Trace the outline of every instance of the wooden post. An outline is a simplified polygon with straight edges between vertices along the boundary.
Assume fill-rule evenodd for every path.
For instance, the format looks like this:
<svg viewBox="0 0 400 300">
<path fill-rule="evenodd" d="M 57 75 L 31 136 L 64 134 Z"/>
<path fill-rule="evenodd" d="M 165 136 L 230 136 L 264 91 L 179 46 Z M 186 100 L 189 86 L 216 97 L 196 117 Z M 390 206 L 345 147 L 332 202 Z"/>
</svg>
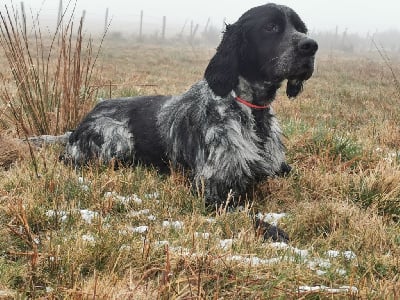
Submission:
<svg viewBox="0 0 400 300">
<path fill-rule="evenodd" d="M 58 13 L 57 24 L 57 29 L 59 25 L 60 26 L 63 13 L 63 5 L 62 0 L 60 0 L 59 3 Z"/>
<path fill-rule="evenodd" d="M 190 37 L 190 43 L 193 44 L 194 42 L 195 36 L 199 27 L 199 26 L 197 23 L 193 29 L 192 33 Z"/>
<path fill-rule="evenodd" d="M 163 16 L 163 20 L 162 31 L 162 40 L 165 40 L 166 26 L 166 16 Z"/>
<path fill-rule="evenodd" d="M 83 10 L 81 20 L 82 18 L 82 24 L 85 20 L 86 14 L 86 10 Z"/>
<path fill-rule="evenodd" d="M 139 41 L 142 41 L 143 39 L 143 35 L 142 37 L 143 33 L 143 10 L 141 10 L 140 18 L 139 33 Z"/>
<path fill-rule="evenodd" d="M 104 29 L 104 33 L 106 33 L 108 26 L 109 9 L 109 8 L 106 9 L 105 20 Z"/>
<path fill-rule="evenodd" d="M 186 19 L 184 24 L 179 34 L 179 38 L 182 38 L 183 36 L 184 31 L 187 24 L 188 20 Z"/>
<path fill-rule="evenodd" d="M 206 34 L 208 30 L 209 25 L 211 20 L 212 19 L 208 18 L 206 25 L 205 25 L 203 33 Z"/>
<path fill-rule="evenodd" d="M 21 2 L 21 8 L 23 27 L 23 31 L 25 38 L 27 35 L 27 30 L 26 17 L 24 5 L 24 2 Z"/>
</svg>

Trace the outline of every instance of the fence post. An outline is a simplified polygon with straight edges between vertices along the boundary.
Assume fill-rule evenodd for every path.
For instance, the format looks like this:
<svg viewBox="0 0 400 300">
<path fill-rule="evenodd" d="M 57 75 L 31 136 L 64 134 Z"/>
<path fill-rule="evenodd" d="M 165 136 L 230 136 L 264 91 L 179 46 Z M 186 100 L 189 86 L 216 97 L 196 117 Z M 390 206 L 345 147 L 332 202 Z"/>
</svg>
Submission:
<svg viewBox="0 0 400 300">
<path fill-rule="evenodd" d="M 106 33 L 108 26 L 109 9 L 109 8 L 106 9 L 105 20 L 104 29 L 104 33 Z"/>
<path fill-rule="evenodd" d="M 25 38 L 27 35 L 27 30 L 26 17 L 24 5 L 24 2 L 21 2 L 21 9 L 22 17 L 23 27 L 23 31 Z"/>
<path fill-rule="evenodd" d="M 162 40 L 165 40 L 166 26 L 166 16 L 163 16 L 163 20 L 162 31 Z"/>
<path fill-rule="evenodd" d="M 140 17 L 139 33 L 139 41 L 142 41 L 143 39 L 143 35 L 142 37 L 143 31 L 143 10 L 141 10 Z"/>
<path fill-rule="evenodd" d="M 59 3 L 58 13 L 57 24 L 57 29 L 58 27 L 59 26 L 60 26 L 61 21 L 63 13 L 63 5 L 62 0 L 60 0 Z"/>
<path fill-rule="evenodd" d="M 83 10 L 81 20 L 82 18 L 82 23 L 84 23 L 86 15 L 86 10 Z"/>
<path fill-rule="evenodd" d="M 207 22 L 204 28 L 203 34 L 206 34 L 208 30 L 209 25 L 211 20 L 212 19 L 208 18 Z"/>
</svg>

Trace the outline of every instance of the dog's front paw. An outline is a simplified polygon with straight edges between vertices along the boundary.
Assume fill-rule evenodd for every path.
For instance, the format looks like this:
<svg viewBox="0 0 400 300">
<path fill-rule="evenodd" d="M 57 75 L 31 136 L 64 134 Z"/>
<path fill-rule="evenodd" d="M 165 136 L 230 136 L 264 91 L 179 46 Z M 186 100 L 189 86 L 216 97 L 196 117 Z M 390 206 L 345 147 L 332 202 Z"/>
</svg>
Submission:
<svg viewBox="0 0 400 300">
<path fill-rule="evenodd" d="M 285 177 L 286 176 L 291 172 L 292 168 L 290 165 L 284 162 L 281 165 L 279 172 L 277 172 L 277 176 L 281 177 Z"/>
<path fill-rule="evenodd" d="M 278 227 L 262 220 L 258 219 L 256 219 L 255 223 L 256 233 L 263 236 L 264 241 L 272 239 L 272 241 L 277 242 L 282 242 L 287 243 L 289 242 L 289 238 L 288 234 Z"/>
</svg>

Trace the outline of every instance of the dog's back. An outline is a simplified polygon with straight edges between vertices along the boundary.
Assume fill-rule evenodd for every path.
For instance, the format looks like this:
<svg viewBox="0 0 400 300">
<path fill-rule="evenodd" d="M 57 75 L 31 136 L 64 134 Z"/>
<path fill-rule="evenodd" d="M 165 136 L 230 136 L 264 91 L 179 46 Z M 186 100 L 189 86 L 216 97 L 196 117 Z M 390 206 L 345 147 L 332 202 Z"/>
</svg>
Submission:
<svg viewBox="0 0 400 300">
<path fill-rule="evenodd" d="M 84 164 L 92 160 L 98 160 L 103 163 L 109 163 L 111 159 L 115 159 L 119 162 L 125 164 L 135 164 L 139 162 L 148 165 L 152 165 L 163 171 L 168 170 L 168 162 L 165 158 L 165 147 L 162 142 L 156 127 L 157 119 L 157 113 L 164 102 L 170 98 L 169 96 L 146 96 L 142 97 L 122 98 L 103 101 L 96 105 L 94 109 L 88 114 L 71 135 L 62 158 L 67 162 L 71 162 L 78 165 Z"/>
</svg>

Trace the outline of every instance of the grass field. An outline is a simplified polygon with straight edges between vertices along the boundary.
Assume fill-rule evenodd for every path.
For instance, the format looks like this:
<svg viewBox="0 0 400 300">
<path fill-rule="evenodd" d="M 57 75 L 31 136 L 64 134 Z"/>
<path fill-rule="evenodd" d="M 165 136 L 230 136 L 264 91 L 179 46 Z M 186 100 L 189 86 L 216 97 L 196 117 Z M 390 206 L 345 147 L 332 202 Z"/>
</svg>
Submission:
<svg viewBox="0 0 400 300">
<path fill-rule="evenodd" d="M 282 90 L 273 105 L 286 136 L 287 157 L 294 170 L 287 178 L 271 179 L 260 185 L 262 195 L 242 211 L 228 212 L 223 208 L 216 213 L 205 210 L 202 199 L 191 194 L 188 182 L 181 173 L 162 178 L 153 170 L 142 168 L 114 170 L 110 168 L 93 166 L 77 171 L 58 162 L 59 146 L 48 147 L 35 151 L 35 165 L 31 161 L 27 146 L 13 145 L 25 159 L 18 161 L 8 169 L 0 172 L 0 298 L 87 299 L 298 299 L 398 299 L 400 295 L 400 118 L 399 93 L 392 74 L 400 74 L 400 65 L 394 56 L 390 62 L 392 70 L 377 56 L 357 55 L 346 57 L 337 53 L 319 53 L 315 75 L 308 82 L 303 93 L 294 101 L 288 100 Z M 112 43 L 106 41 L 95 72 L 96 97 L 182 93 L 201 77 L 214 49 Z M 247 213 L 248 208 L 267 213 L 284 213 L 278 223 L 291 237 L 290 245 L 264 242 L 256 236 Z M 4 58 L 0 52 L 0 80 L 8 86 L 12 80 Z M 3 125 L 3 136 L 11 137 L 17 135 L 12 127 Z M 10 145 L 0 149 L 12 150 Z"/>
</svg>

